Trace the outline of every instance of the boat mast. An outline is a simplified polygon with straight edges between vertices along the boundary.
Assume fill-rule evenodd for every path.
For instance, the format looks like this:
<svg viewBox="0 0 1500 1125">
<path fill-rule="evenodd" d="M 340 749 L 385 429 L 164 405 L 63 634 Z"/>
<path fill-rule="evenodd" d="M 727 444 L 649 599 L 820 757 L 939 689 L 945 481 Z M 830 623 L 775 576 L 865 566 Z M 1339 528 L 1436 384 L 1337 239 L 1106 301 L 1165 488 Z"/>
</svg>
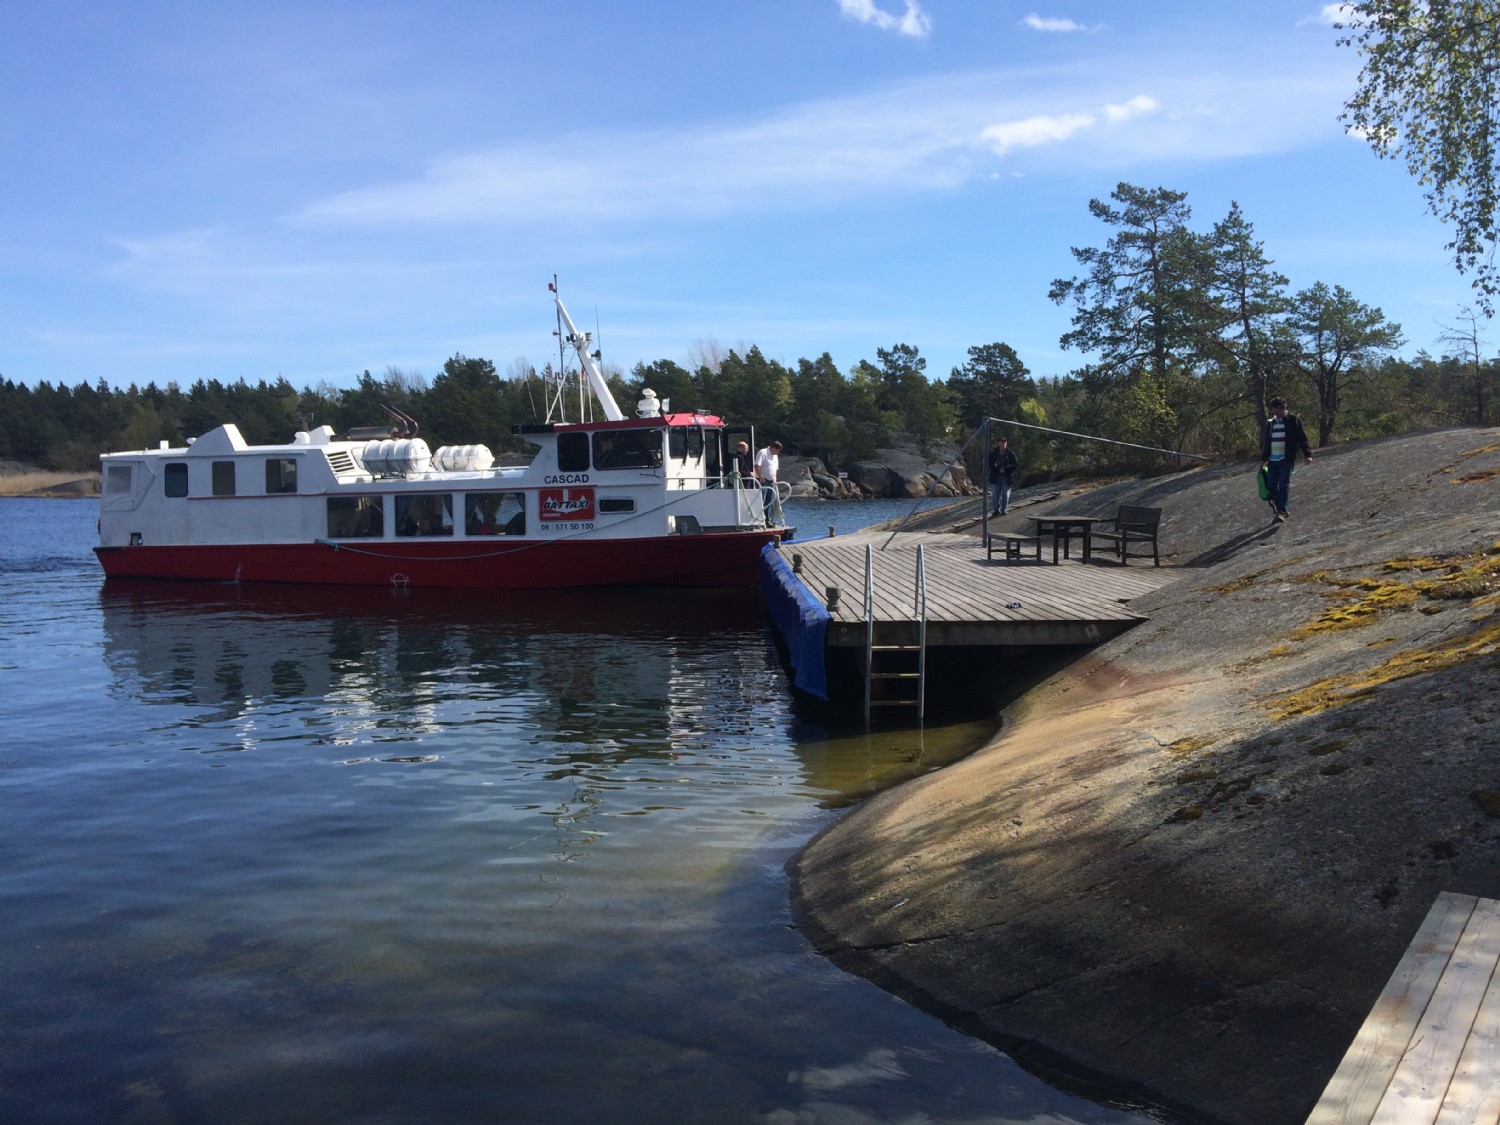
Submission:
<svg viewBox="0 0 1500 1125">
<path fill-rule="evenodd" d="M 578 331 L 561 300 L 555 277 L 549 288 L 553 293 L 559 324 L 558 333 L 561 344 L 571 348 L 576 354 L 589 388 L 609 421 L 621 421 L 625 416 L 616 403 L 598 363 L 599 354 L 591 349 L 592 341 L 591 334 Z"/>
</svg>

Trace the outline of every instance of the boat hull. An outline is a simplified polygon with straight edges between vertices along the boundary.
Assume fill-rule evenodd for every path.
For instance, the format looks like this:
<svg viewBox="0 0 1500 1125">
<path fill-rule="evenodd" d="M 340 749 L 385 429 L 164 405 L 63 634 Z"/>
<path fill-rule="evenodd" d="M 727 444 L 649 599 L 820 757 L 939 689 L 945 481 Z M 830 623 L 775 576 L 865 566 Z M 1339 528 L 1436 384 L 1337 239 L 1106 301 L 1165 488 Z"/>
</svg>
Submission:
<svg viewBox="0 0 1500 1125">
<path fill-rule="evenodd" d="M 107 578 L 477 589 L 537 589 L 608 586 L 679 587 L 728 587 L 756 585 L 759 580 L 759 555 L 764 546 L 781 538 L 778 529 L 760 531 L 639 538 L 615 538 L 496 542 L 332 543 L 95 547 L 95 551 Z"/>
</svg>

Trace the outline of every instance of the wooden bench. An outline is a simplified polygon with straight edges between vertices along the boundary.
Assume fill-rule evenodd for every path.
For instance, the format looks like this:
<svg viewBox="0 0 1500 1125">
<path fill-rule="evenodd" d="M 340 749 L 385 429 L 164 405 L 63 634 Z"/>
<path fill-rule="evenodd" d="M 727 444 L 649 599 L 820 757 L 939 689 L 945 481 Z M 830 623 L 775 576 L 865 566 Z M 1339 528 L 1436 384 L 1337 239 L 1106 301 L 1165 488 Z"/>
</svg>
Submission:
<svg viewBox="0 0 1500 1125">
<path fill-rule="evenodd" d="M 1494 1045 L 1500 1032 L 1500 980 L 1494 973 L 1500 957 L 1500 902 L 1445 891 L 1439 895 L 1309 1117 L 1308 1125 L 1384 1122 L 1495 1122 L 1500 1119 L 1500 1062 Z"/>
<path fill-rule="evenodd" d="M 1159 566 L 1158 532 L 1162 511 L 1158 508 L 1121 505 L 1112 521 L 1110 531 L 1090 531 L 1091 540 L 1102 540 L 1124 566 L 1131 555 L 1131 547 L 1136 544 L 1149 548 L 1155 566 Z M 1146 557 L 1143 550 L 1138 557 Z"/>
<path fill-rule="evenodd" d="M 986 545 L 987 549 L 987 558 L 992 561 L 996 550 L 1003 549 L 1005 560 L 1010 561 L 1021 561 L 1024 547 L 1030 546 L 1034 552 L 1034 557 L 1037 562 L 1041 561 L 1040 551 L 1041 541 L 1039 537 L 1010 532 L 990 531 Z"/>
</svg>

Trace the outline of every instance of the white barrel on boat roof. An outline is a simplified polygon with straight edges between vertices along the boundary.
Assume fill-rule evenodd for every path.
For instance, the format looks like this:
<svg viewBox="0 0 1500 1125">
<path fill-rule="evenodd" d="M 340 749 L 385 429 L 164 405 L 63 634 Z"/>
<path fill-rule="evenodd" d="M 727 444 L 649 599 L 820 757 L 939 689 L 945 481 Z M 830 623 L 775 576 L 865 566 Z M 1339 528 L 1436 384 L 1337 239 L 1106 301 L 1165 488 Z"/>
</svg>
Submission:
<svg viewBox="0 0 1500 1125">
<path fill-rule="evenodd" d="M 494 456 L 485 444 L 470 444 L 468 445 L 442 446 L 433 455 L 433 460 L 438 469 L 446 471 L 481 471 L 491 468 L 494 464 Z"/>
<path fill-rule="evenodd" d="M 408 439 L 369 441 L 361 448 L 360 459 L 371 475 L 404 475 L 431 471 L 432 459 L 429 447 L 422 438 Z"/>
</svg>

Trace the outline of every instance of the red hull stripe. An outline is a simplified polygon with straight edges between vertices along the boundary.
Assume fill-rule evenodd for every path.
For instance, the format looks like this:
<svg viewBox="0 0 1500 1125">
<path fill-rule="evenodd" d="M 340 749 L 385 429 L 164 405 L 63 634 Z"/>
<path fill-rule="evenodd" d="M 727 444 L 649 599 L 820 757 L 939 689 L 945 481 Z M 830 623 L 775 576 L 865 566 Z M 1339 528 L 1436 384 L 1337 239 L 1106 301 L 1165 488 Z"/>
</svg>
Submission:
<svg viewBox="0 0 1500 1125">
<path fill-rule="evenodd" d="M 726 587 L 755 585 L 759 579 L 759 554 L 763 546 L 780 538 L 777 531 L 687 535 L 654 538 L 547 541 L 530 540 L 511 544 L 460 542 L 301 544 L 253 545 L 96 547 L 95 551 L 107 577 L 192 580 L 491 589 L 536 589 L 588 586 Z"/>
</svg>

